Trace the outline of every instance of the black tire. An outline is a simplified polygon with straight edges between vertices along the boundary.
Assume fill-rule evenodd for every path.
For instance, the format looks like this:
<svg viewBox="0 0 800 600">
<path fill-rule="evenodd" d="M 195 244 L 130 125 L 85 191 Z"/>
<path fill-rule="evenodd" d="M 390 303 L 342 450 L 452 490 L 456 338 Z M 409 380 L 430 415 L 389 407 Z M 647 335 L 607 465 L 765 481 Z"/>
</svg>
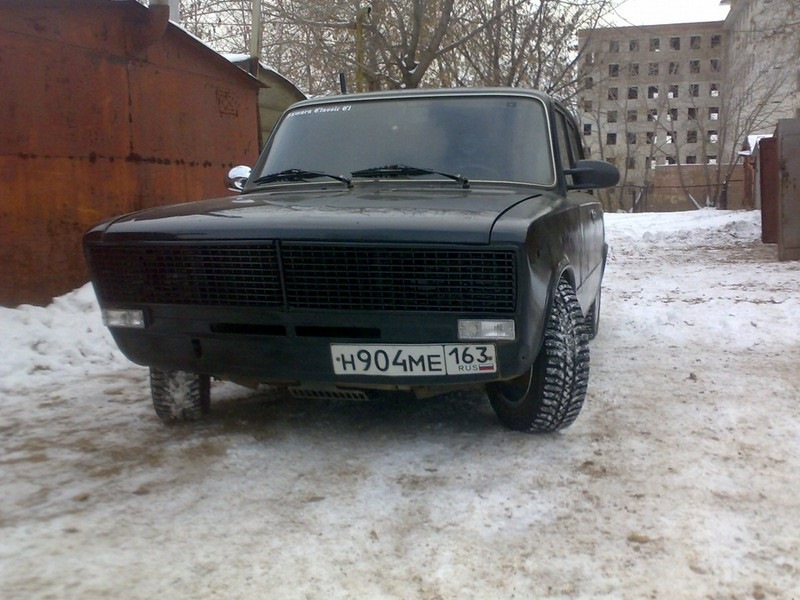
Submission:
<svg viewBox="0 0 800 600">
<path fill-rule="evenodd" d="M 179 371 L 167 371 L 151 368 L 150 375 L 151 395 L 156 414 L 165 424 L 173 424 L 188 421 L 196 421 L 209 411 L 210 403 L 210 379 L 208 375 L 204 375 Z"/>
<path fill-rule="evenodd" d="M 585 323 L 589 340 L 593 340 L 597 335 L 599 331 L 600 321 L 601 297 L 601 289 L 598 288 L 598 292 L 594 301 L 590 307 L 585 319 Z"/>
<path fill-rule="evenodd" d="M 575 293 L 568 281 L 562 280 L 558 285 L 546 325 L 543 345 L 531 369 L 516 379 L 487 385 L 487 392 L 492 406 L 500 421 L 507 427 L 514 430 L 536 433 L 557 431 L 572 424 L 581 410 L 587 390 L 589 371 L 589 354 L 588 337 L 583 316 Z"/>
</svg>

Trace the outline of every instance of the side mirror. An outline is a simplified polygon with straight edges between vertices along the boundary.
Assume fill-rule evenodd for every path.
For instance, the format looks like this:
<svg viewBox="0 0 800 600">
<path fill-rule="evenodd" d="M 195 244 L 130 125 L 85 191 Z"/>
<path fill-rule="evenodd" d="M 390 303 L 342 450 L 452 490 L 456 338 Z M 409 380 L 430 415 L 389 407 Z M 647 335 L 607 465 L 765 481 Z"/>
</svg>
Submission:
<svg viewBox="0 0 800 600">
<path fill-rule="evenodd" d="M 574 168 L 564 170 L 564 175 L 572 175 L 574 183 L 568 186 L 571 189 L 591 189 L 612 187 L 618 183 L 620 179 L 620 174 L 618 169 L 613 165 L 604 161 L 590 160 L 581 160 L 576 163 Z"/>
<path fill-rule="evenodd" d="M 232 168 L 225 177 L 225 184 L 228 190 L 236 192 L 241 192 L 251 174 L 251 170 L 250 166 L 240 165 Z"/>
</svg>

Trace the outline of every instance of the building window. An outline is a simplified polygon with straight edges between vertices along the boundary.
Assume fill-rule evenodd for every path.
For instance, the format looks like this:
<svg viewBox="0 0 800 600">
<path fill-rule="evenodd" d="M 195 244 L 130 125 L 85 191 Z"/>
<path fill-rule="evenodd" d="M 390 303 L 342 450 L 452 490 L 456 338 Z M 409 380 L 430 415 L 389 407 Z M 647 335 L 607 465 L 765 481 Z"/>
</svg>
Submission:
<svg viewBox="0 0 800 600">
<path fill-rule="evenodd" d="M 653 122 L 658 121 L 659 116 L 658 114 L 658 110 L 656 109 L 649 109 L 647 115 L 647 121 Z"/>
<path fill-rule="evenodd" d="M 699 97 L 700 93 L 700 85 L 698 84 L 690 84 L 689 89 L 689 95 L 692 97 Z"/>
<path fill-rule="evenodd" d="M 630 77 L 634 77 L 639 75 L 639 64 L 637 63 L 633 63 L 629 64 L 629 75 Z"/>
<path fill-rule="evenodd" d="M 681 38 L 679 37 L 671 37 L 670 40 L 670 48 L 673 50 L 680 50 L 681 46 Z"/>
<path fill-rule="evenodd" d="M 646 140 L 647 144 L 656 144 L 657 142 L 657 135 L 653 132 L 646 132 Z"/>
<path fill-rule="evenodd" d="M 619 65 L 617 64 L 609 64 L 608 69 L 609 77 L 610 77 L 614 78 L 619 76 Z"/>
<path fill-rule="evenodd" d="M 613 40 L 609 42 L 609 52 L 612 53 L 619 53 L 620 51 L 620 42 L 615 40 Z"/>
<path fill-rule="evenodd" d="M 648 75 L 651 76 L 658 76 L 659 74 L 659 63 L 649 63 L 648 68 Z"/>
<path fill-rule="evenodd" d="M 709 113 L 708 111 L 709 119 L 712 120 L 718 120 L 719 118 L 719 107 L 709 107 Z"/>
<path fill-rule="evenodd" d="M 658 86 L 648 86 L 647 97 L 650 99 L 657 99 L 659 95 Z"/>
<path fill-rule="evenodd" d="M 593 52 L 587 52 L 585 56 L 585 60 L 586 64 L 590 64 L 588 65 L 594 64 L 595 60 L 595 53 Z"/>
<path fill-rule="evenodd" d="M 678 119 L 678 110 L 677 108 L 673 108 L 668 110 L 667 119 L 670 121 L 677 121 Z"/>
<path fill-rule="evenodd" d="M 592 102 L 591 100 L 584 100 L 583 103 L 583 108 L 585 112 L 591 112 L 593 107 Z"/>
<path fill-rule="evenodd" d="M 626 140 L 628 145 L 636 145 L 637 143 L 637 134 L 634 132 L 628 132 L 626 135 Z"/>
<path fill-rule="evenodd" d="M 660 39 L 658 38 L 651 38 L 649 44 L 650 51 L 655 52 L 659 52 L 660 50 Z"/>
<path fill-rule="evenodd" d="M 583 132 L 584 136 L 590 136 L 592 133 L 592 124 L 588 123 L 583 125 Z"/>
<path fill-rule="evenodd" d="M 713 49 L 714 48 L 721 46 L 722 41 L 721 37 L 723 37 L 719 34 L 715 34 L 711 36 L 711 41 L 710 45 Z"/>
<path fill-rule="evenodd" d="M 688 155 L 686 158 L 686 164 L 697 164 L 697 156 L 695 155 Z"/>
<path fill-rule="evenodd" d="M 701 47 L 701 36 L 691 36 L 690 39 L 690 48 L 694 50 L 699 50 Z"/>
<path fill-rule="evenodd" d="M 717 156 L 715 155 L 708 155 L 707 158 L 707 164 L 712 165 L 716 165 L 717 163 Z"/>
<path fill-rule="evenodd" d="M 628 110 L 627 113 L 627 122 L 636 122 L 638 119 L 638 111 L 636 110 Z"/>
<path fill-rule="evenodd" d="M 669 74 L 672 75 L 678 75 L 680 70 L 680 63 L 673 61 L 669 63 Z"/>
<path fill-rule="evenodd" d="M 668 94 L 668 98 L 678 98 L 679 94 L 679 86 L 677 85 L 670 85 L 669 88 Z"/>
<path fill-rule="evenodd" d="M 710 96 L 713 97 L 718 97 L 720 93 L 719 88 L 719 84 L 715 83 L 711 83 L 710 86 Z"/>
<path fill-rule="evenodd" d="M 710 66 L 711 72 L 715 73 L 719 73 L 721 70 L 721 61 L 718 59 L 710 59 Z"/>
<path fill-rule="evenodd" d="M 698 115 L 697 108 L 695 107 L 691 107 L 687 109 L 689 110 L 687 115 L 689 120 L 697 120 Z"/>
<path fill-rule="evenodd" d="M 584 81 L 584 85 L 585 89 L 589 90 L 593 89 L 594 81 L 592 77 L 586 77 Z"/>
<path fill-rule="evenodd" d="M 691 60 L 689 64 L 690 66 L 690 73 L 695 74 L 701 73 L 700 72 L 700 61 L 698 60 Z"/>
<path fill-rule="evenodd" d="M 714 130 L 709 130 L 708 133 L 708 142 L 711 144 L 717 144 L 718 142 L 718 131 Z"/>
<path fill-rule="evenodd" d="M 616 145 L 617 141 L 617 134 L 615 133 L 607 133 L 606 137 L 606 141 L 607 145 Z"/>
<path fill-rule="evenodd" d="M 635 169 L 636 167 L 636 158 L 634 157 L 628 157 L 627 162 L 627 168 L 630 169 Z"/>
<path fill-rule="evenodd" d="M 637 39 L 633 39 L 629 41 L 629 51 L 632 52 L 638 52 L 640 48 L 639 40 Z"/>
<path fill-rule="evenodd" d="M 676 165 L 677 163 L 675 156 L 669 155 L 668 155 L 664 158 L 666 158 L 666 164 L 669 165 Z"/>
<path fill-rule="evenodd" d="M 616 110 L 612 111 L 608 111 L 607 114 L 607 123 L 617 123 L 618 119 L 618 114 Z"/>
<path fill-rule="evenodd" d="M 648 157 L 644 160 L 646 160 L 646 168 L 650 170 L 654 170 L 656 166 L 656 162 L 653 158 L 649 157 Z"/>
<path fill-rule="evenodd" d="M 628 99 L 638 99 L 638 87 L 634 86 L 632 86 L 628 88 Z"/>
<path fill-rule="evenodd" d="M 687 130 L 686 142 L 689 143 L 697 143 L 698 139 L 698 134 L 697 130 L 689 130 L 688 132 Z"/>
<path fill-rule="evenodd" d="M 618 88 L 616 87 L 609 87 L 607 91 L 607 94 L 608 100 L 618 100 Z"/>
</svg>

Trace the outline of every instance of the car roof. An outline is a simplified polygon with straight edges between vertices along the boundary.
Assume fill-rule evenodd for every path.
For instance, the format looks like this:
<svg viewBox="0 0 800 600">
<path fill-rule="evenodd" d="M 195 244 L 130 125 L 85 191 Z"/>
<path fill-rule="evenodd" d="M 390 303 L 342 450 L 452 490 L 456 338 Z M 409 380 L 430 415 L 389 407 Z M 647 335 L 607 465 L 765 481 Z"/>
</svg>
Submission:
<svg viewBox="0 0 800 600">
<path fill-rule="evenodd" d="M 379 99 L 415 98 L 427 98 L 455 96 L 461 97 L 474 96 L 508 96 L 527 97 L 537 99 L 547 105 L 556 102 L 550 95 L 536 90 L 521 88 L 499 87 L 484 87 L 482 88 L 422 88 L 403 90 L 397 90 L 361 93 L 320 97 L 302 101 L 292 105 L 291 109 L 300 107 L 332 103 L 350 102 Z"/>
</svg>

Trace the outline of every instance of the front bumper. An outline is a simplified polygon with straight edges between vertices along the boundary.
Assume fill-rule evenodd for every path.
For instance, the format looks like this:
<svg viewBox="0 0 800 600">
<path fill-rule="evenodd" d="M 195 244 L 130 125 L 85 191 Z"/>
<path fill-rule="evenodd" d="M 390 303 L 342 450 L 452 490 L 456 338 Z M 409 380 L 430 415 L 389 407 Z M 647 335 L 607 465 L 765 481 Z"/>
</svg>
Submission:
<svg viewBox="0 0 800 600">
<path fill-rule="evenodd" d="M 525 342 L 535 337 L 527 327 L 528 320 L 516 314 L 517 333 L 515 341 L 471 342 L 458 339 L 458 319 L 465 315 L 444 313 L 378 314 L 326 311 L 293 313 L 247 308 L 172 306 L 144 306 L 147 326 L 143 329 L 111 328 L 112 335 L 123 353 L 135 363 L 167 370 L 179 370 L 208 374 L 219 378 L 277 384 L 320 383 L 333 385 L 364 386 L 387 385 L 409 387 L 479 383 L 512 378 L 524 372 L 531 364 L 538 349 Z M 336 375 L 330 345 L 337 344 L 378 346 L 432 344 L 452 345 L 465 343 L 476 344 L 494 343 L 496 352 L 496 371 L 487 373 L 404 375 L 381 376 L 358 374 Z M 509 318 L 509 315 L 477 315 L 484 318 Z"/>
</svg>

